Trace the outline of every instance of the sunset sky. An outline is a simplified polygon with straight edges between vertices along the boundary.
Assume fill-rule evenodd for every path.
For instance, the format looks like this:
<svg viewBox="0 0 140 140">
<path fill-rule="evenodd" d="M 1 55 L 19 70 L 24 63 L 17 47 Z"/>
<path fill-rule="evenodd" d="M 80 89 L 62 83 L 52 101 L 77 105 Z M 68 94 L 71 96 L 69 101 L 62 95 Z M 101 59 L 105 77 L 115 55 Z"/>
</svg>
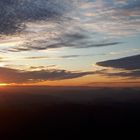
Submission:
<svg viewBox="0 0 140 140">
<path fill-rule="evenodd" d="M 38 85 L 61 86 L 140 86 L 140 0 L 0 0 L 0 85 Z"/>
</svg>

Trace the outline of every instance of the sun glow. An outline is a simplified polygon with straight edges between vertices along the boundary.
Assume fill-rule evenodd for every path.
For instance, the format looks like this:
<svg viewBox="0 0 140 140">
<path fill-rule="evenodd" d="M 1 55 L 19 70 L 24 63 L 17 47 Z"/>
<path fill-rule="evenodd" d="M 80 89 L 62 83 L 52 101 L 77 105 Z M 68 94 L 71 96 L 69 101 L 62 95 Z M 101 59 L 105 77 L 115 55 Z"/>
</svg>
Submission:
<svg viewBox="0 0 140 140">
<path fill-rule="evenodd" d="M 7 86 L 9 84 L 4 83 L 0 83 L 0 87 L 3 86 Z"/>
</svg>

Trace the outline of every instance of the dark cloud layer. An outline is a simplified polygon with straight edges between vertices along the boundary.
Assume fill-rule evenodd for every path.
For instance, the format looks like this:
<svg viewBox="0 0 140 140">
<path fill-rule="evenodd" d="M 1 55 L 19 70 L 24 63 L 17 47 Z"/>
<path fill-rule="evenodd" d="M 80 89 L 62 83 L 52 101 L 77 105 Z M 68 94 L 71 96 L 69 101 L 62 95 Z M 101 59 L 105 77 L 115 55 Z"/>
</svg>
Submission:
<svg viewBox="0 0 140 140">
<path fill-rule="evenodd" d="M 110 60 L 101 62 L 98 62 L 97 65 L 105 67 L 111 67 L 116 69 L 117 71 L 117 69 L 119 70 L 116 72 L 109 72 L 107 69 L 99 71 L 96 73 L 103 75 L 111 77 L 114 76 L 121 77 L 136 78 L 140 78 L 140 55 L 134 55 L 136 56 L 132 56 L 118 59 L 114 60 Z M 120 71 L 119 69 L 121 69 L 124 71 Z"/>
<path fill-rule="evenodd" d="M 68 8 L 67 5 L 64 4 L 67 3 L 62 0 L 56 1 L 58 0 L 51 1 L 53 0 L 0 0 L 0 34 L 10 34 L 19 31 L 24 28 L 24 22 L 30 21 L 41 20 L 47 20 L 55 18 L 55 20 L 63 15 L 64 12 L 69 9 Z"/>
<path fill-rule="evenodd" d="M 46 69 L 30 71 L 24 71 L 16 69 L 8 68 L 4 67 L 0 67 L 0 69 L 1 77 L 0 82 L 9 83 L 24 83 L 29 82 L 33 83 L 34 82 L 44 81 L 51 80 L 49 81 L 60 80 L 71 79 L 80 77 L 88 75 L 93 74 L 93 72 L 78 72 L 62 70 L 56 69 L 51 69 L 53 70 Z"/>
<path fill-rule="evenodd" d="M 101 62 L 98 62 L 97 65 L 107 67 L 120 68 L 128 70 L 131 70 L 140 69 L 140 55 L 135 55 L 137 56 L 132 56 L 119 59 L 114 60 L 110 60 Z"/>
</svg>

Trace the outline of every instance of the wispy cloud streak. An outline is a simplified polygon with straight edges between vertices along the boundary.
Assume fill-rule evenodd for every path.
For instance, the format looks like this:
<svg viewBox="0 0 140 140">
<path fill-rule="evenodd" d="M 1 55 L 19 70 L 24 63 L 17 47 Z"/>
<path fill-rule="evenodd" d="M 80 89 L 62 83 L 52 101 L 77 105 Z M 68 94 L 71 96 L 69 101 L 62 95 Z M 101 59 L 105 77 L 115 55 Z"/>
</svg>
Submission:
<svg viewBox="0 0 140 140">
<path fill-rule="evenodd" d="M 0 82 L 8 83 L 12 84 L 10 83 L 18 83 L 16 84 L 25 83 L 32 83 L 47 81 L 52 81 L 59 80 L 57 81 L 61 80 L 72 79 L 82 77 L 84 76 L 93 74 L 93 72 L 82 72 L 70 71 L 58 69 L 44 69 L 44 68 L 39 70 L 34 68 L 32 70 L 28 71 L 23 70 L 15 69 L 4 67 L 0 67 L 0 69 L 1 77 Z"/>
</svg>

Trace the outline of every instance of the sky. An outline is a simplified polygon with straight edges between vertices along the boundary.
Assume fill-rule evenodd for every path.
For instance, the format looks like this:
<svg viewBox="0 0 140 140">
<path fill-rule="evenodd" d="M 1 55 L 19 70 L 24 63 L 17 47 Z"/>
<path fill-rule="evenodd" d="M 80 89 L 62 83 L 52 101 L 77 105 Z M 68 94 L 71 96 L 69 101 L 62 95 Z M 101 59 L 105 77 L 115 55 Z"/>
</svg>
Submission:
<svg viewBox="0 0 140 140">
<path fill-rule="evenodd" d="M 37 85 L 60 86 L 140 86 L 140 0 L 0 0 L 0 85 Z"/>
</svg>

